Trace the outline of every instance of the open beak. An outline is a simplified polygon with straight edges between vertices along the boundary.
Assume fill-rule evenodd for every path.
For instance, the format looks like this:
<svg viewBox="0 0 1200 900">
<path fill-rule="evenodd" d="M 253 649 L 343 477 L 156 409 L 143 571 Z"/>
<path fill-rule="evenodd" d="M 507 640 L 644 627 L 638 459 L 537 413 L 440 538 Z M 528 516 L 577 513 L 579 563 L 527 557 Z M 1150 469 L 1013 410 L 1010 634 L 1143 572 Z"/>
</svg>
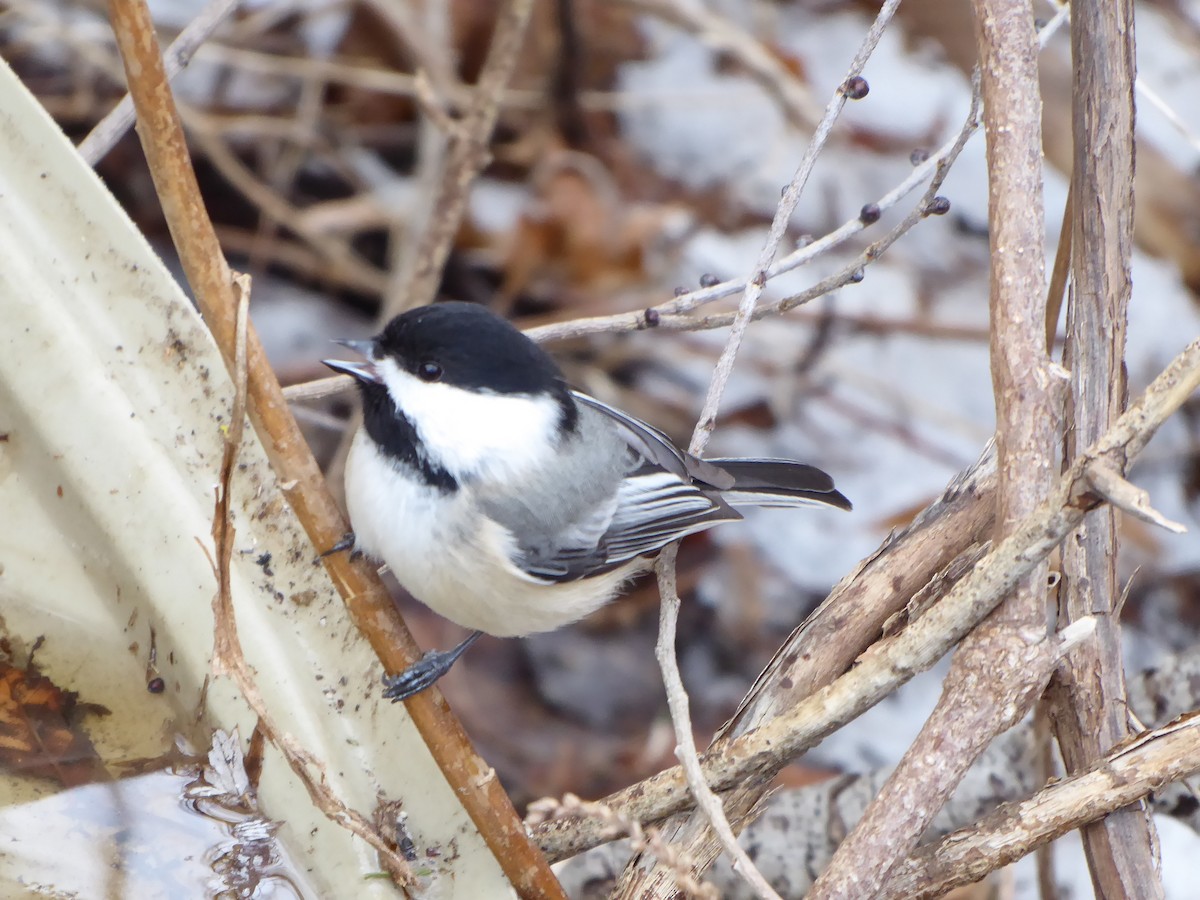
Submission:
<svg viewBox="0 0 1200 900">
<path fill-rule="evenodd" d="M 323 364 L 336 371 L 350 375 L 363 383 L 381 384 L 382 380 L 373 359 L 376 344 L 375 340 L 337 340 L 333 342 L 341 345 L 366 358 L 366 362 L 356 362 L 326 359 L 322 360 Z"/>
</svg>

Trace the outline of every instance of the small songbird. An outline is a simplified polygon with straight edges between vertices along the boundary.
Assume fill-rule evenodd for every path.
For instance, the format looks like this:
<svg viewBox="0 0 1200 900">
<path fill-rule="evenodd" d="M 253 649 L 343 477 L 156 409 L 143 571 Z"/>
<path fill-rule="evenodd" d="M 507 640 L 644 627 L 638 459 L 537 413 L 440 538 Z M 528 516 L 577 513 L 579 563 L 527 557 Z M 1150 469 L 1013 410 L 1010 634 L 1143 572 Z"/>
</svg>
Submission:
<svg viewBox="0 0 1200 900">
<path fill-rule="evenodd" d="M 430 652 L 403 673 L 385 679 L 385 696 L 401 701 L 433 684 L 480 634 L 520 636 L 549 631 L 583 618 L 609 601 L 670 542 L 740 517 L 740 507 L 851 506 L 824 471 L 801 463 L 772 459 L 700 459 L 679 450 L 663 432 L 568 386 L 552 357 L 508 322 L 480 305 L 446 301 L 396 316 L 374 340 L 338 342 L 364 357 L 364 362 L 325 360 L 326 366 L 355 377 L 362 396 L 363 426 L 355 437 L 345 467 L 345 495 L 354 536 L 351 547 L 385 563 L 414 598 L 474 633 L 450 652 Z"/>
</svg>

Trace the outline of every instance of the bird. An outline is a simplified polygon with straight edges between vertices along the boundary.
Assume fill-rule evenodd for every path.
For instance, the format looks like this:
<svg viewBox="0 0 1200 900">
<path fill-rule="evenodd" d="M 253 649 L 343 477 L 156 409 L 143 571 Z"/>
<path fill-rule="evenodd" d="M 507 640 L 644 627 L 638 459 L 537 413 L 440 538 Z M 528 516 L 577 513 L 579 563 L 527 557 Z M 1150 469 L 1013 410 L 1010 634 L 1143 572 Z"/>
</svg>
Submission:
<svg viewBox="0 0 1200 900">
<path fill-rule="evenodd" d="M 354 377 L 362 400 L 362 424 L 352 440 L 344 471 L 345 500 L 352 532 L 328 552 L 351 549 L 385 564 L 410 595 L 472 634 L 450 651 L 431 651 L 400 673 L 384 677 L 384 697 L 402 701 L 432 686 L 482 634 L 513 638 L 554 630 L 579 620 L 608 603 L 671 542 L 738 518 L 745 507 L 827 506 L 850 511 L 851 504 L 822 469 L 785 459 L 702 459 L 681 450 L 658 428 L 569 386 L 553 357 L 506 319 L 477 303 L 443 301 L 397 314 L 372 340 L 336 340 L 362 361 L 322 360 L 327 367 Z"/>
</svg>

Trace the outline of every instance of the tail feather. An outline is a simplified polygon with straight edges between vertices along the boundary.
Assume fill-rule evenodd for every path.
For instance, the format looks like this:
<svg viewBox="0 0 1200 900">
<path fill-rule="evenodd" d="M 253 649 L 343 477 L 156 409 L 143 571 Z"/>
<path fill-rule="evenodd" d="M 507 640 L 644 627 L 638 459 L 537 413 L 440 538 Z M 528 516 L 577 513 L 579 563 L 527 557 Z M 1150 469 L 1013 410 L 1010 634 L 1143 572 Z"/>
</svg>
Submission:
<svg viewBox="0 0 1200 900">
<path fill-rule="evenodd" d="M 835 488 L 833 480 L 828 474 L 813 466 L 779 459 L 710 459 L 706 461 L 723 470 L 734 478 L 733 486 L 722 491 L 723 500 L 735 508 L 749 506 L 772 507 L 786 507 L 816 505 L 827 505 L 846 510 L 853 509 L 850 501 Z"/>
</svg>

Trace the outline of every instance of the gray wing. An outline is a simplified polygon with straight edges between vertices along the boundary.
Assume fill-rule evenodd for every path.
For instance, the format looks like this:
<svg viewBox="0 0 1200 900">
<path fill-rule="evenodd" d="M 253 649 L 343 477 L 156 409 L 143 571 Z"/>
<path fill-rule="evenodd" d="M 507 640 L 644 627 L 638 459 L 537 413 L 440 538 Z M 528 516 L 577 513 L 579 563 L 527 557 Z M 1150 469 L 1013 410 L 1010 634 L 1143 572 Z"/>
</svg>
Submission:
<svg viewBox="0 0 1200 900">
<path fill-rule="evenodd" d="M 615 569 L 635 559 L 658 551 L 671 542 L 720 522 L 742 518 L 732 507 L 721 500 L 717 488 L 734 485 L 734 478 L 719 468 L 678 450 L 666 435 L 651 426 L 580 392 L 571 392 L 582 413 L 577 447 L 566 465 L 579 465 L 578 473 L 556 473 L 555 484 L 572 484 L 594 480 L 594 469 L 620 454 L 613 446 L 629 448 L 622 461 L 622 469 L 599 502 L 591 499 L 584 516 L 520 545 L 513 561 L 532 580 L 548 582 L 570 581 Z M 518 533 L 529 535 L 528 528 L 518 528 Z"/>
<path fill-rule="evenodd" d="M 581 392 L 570 391 L 576 401 L 606 417 L 632 449 L 645 459 L 678 476 L 680 480 L 689 481 L 694 478 L 719 489 L 731 488 L 734 484 L 734 478 L 715 465 L 678 449 L 668 436 L 658 429 L 642 421 Z"/>
<path fill-rule="evenodd" d="M 570 540 L 555 548 L 524 548 L 514 562 L 532 579 L 549 582 L 563 582 L 611 571 L 639 557 L 654 553 L 674 541 L 718 523 L 742 518 L 740 514 L 726 504 L 714 493 L 708 493 L 651 463 L 645 463 L 620 482 L 607 526 L 598 541 L 574 544 Z"/>
<path fill-rule="evenodd" d="M 622 482 L 613 519 L 602 540 L 607 552 L 609 565 L 617 565 L 658 550 L 674 541 L 718 523 L 743 518 L 714 492 L 707 492 L 690 483 L 683 482 L 674 474 L 647 464 Z"/>
<path fill-rule="evenodd" d="M 620 445 L 627 447 L 634 461 L 619 472 L 609 471 L 603 493 L 582 504 L 578 499 L 571 507 L 583 511 L 579 519 L 557 525 L 539 540 L 526 540 L 512 560 L 532 581 L 545 583 L 566 582 L 613 570 L 636 558 L 656 552 L 672 542 L 721 522 L 743 518 L 737 510 L 747 506 L 793 506 L 826 505 L 850 510 L 850 502 L 835 489 L 832 479 L 820 469 L 788 460 L 762 459 L 700 459 L 678 449 L 663 432 L 584 393 L 570 392 L 580 408 L 582 425 L 567 464 L 575 468 L 547 481 L 569 491 L 582 482 L 596 485 L 595 470 L 621 458 Z M 545 515 L 547 505 L 531 506 L 534 516 Z M 526 527 L 517 533 L 531 534 Z"/>
</svg>

